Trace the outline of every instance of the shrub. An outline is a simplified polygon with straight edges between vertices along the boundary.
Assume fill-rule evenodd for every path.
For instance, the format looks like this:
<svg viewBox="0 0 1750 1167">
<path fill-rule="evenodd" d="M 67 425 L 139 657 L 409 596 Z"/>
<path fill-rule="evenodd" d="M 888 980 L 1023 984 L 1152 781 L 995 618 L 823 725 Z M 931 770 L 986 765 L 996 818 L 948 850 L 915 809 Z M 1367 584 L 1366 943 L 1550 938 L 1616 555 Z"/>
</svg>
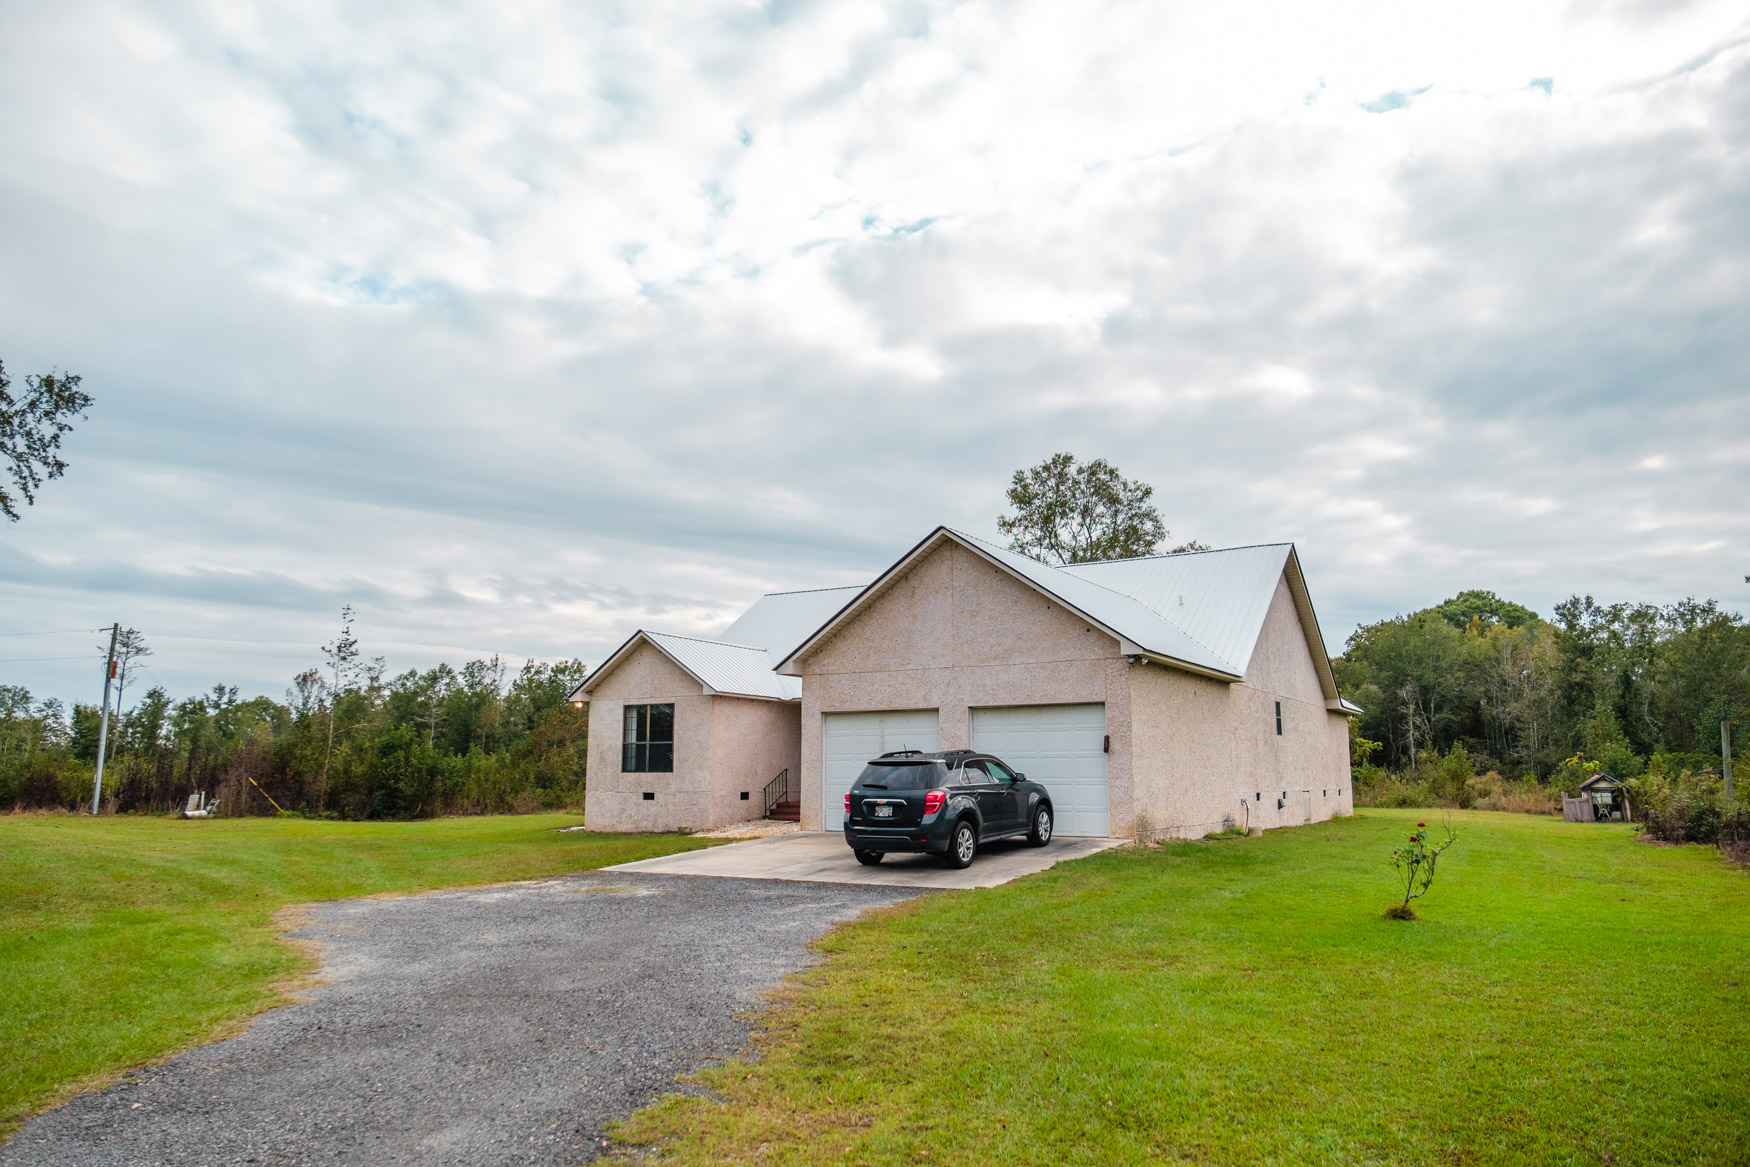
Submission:
<svg viewBox="0 0 1750 1167">
<path fill-rule="evenodd" d="M 1412 899 L 1423 897 L 1430 890 L 1435 877 L 1438 857 L 1457 841 L 1457 834 L 1449 824 L 1445 828 L 1447 838 L 1437 846 L 1429 846 L 1426 823 L 1418 823 L 1416 831 L 1409 835 L 1409 844 L 1393 851 L 1391 859 L 1392 866 L 1404 874 L 1406 881 L 1403 901 L 1388 910 L 1387 915 L 1393 919 L 1412 920 L 1417 916 L 1409 906 Z"/>
<path fill-rule="evenodd" d="M 1722 779 L 1716 774 L 1669 773 L 1664 766 L 1651 766 L 1641 778 L 1626 784 L 1632 813 L 1644 835 L 1662 842 L 1715 844 L 1729 857 L 1742 856 L 1750 843 L 1750 806 L 1736 799 L 1725 799 Z"/>
<path fill-rule="evenodd" d="M 1473 778 L 1467 784 L 1472 806 L 1476 809 L 1528 814 L 1560 815 L 1560 793 L 1529 778 L 1516 781 L 1506 780 L 1498 773 L 1492 770 L 1487 773 Z"/>
</svg>

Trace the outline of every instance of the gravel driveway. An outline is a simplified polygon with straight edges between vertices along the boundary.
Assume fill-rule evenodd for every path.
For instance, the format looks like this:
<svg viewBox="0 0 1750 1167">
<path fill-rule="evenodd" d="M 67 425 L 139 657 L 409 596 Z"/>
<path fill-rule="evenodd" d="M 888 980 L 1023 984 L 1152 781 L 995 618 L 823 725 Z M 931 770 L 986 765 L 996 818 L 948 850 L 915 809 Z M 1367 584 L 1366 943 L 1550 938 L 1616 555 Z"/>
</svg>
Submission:
<svg viewBox="0 0 1750 1167">
<path fill-rule="evenodd" d="M 322 904 L 293 936 L 324 945 L 324 981 L 299 1003 L 264 1014 L 237 1038 L 196 1049 L 30 1121 L 0 1153 L 0 1164 L 110 1165 L 207 1164 L 572 1164 L 600 1152 L 603 1124 L 676 1087 L 675 1076 L 744 1048 L 749 1028 L 736 1014 L 758 1006 L 765 991 L 812 959 L 805 945 L 837 920 L 920 894 L 913 889 L 595 872 L 528 884 Z"/>
</svg>

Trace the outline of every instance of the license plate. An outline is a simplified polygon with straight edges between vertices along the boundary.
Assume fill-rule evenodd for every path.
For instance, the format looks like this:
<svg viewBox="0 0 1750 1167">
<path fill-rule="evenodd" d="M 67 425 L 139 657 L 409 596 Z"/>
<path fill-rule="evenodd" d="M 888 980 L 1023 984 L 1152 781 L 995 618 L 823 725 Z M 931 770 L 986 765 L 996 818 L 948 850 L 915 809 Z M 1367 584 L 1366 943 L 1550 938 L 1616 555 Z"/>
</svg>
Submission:
<svg viewBox="0 0 1750 1167">
<path fill-rule="evenodd" d="M 873 808 L 874 817 L 892 818 L 893 814 L 893 807 L 889 805 L 878 805 Z"/>
</svg>

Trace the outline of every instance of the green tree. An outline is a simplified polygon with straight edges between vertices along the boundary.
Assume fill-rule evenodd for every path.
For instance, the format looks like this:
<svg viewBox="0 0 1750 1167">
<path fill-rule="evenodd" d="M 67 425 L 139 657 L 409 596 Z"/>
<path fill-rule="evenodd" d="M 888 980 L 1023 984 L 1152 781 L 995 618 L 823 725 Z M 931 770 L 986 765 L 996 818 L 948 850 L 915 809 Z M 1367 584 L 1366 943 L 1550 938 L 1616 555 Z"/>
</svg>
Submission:
<svg viewBox="0 0 1750 1167">
<path fill-rule="evenodd" d="M 27 393 L 15 399 L 10 390 L 11 383 L 0 362 L 0 458 L 5 458 L 16 495 L 0 484 L 0 513 L 15 523 L 19 520 L 18 500 L 33 506 L 36 492 L 44 482 L 63 476 L 67 465 L 59 455 L 60 440 L 72 427 L 72 418 L 82 417 L 94 399 L 79 389 L 80 376 L 55 372 L 26 377 Z"/>
<path fill-rule="evenodd" d="M 1482 590 L 1466 590 L 1432 609 L 1450 624 L 1462 630 L 1469 629 L 1474 620 L 1483 625 L 1502 624 L 1511 629 L 1539 622 L 1541 618 L 1532 610 L 1501 598 L 1492 591 Z"/>
<path fill-rule="evenodd" d="M 998 531 L 1009 537 L 1012 551 L 1064 565 L 1153 555 L 1170 533 L 1151 501 L 1154 488 L 1142 482 L 1125 479 L 1116 468 L 1101 458 L 1080 464 L 1070 453 L 1057 453 L 1034 467 L 1016 471 L 1006 495 L 1015 513 L 997 518 Z M 1208 549 L 1194 540 L 1172 549 L 1173 553 Z"/>
</svg>

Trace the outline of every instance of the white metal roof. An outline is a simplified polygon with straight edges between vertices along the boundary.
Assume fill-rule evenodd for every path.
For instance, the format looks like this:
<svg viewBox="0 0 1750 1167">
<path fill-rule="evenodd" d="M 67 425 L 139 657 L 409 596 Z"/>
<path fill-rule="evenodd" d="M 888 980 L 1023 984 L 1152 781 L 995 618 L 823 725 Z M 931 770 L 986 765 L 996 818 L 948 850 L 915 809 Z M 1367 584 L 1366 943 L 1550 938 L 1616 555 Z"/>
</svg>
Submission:
<svg viewBox="0 0 1750 1167">
<path fill-rule="evenodd" d="M 639 630 L 586 677 L 573 693 L 573 697 L 586 694 L 640 643 L 649 642 L 711 692 L 778 700 L 798 700 L 802 694 L 799 678 L 781 676 L 773 671 L 774 659 L 763 647 Z"/>
<path fill-rule="evenodd" d="M 775 662 L 765 648 L 668 634 L 648 632 L 648 638 L 684 668 L 715 692 L 789 700 L 801 698 L 800 679 L 780 676 L 773 671 Z"/>
<path fill-rule="evenodd" d="M 1341 703 L 1292 544 L 1278 544 L 1059 567 L 1038 561 L 963 532 L 941 527 L 908 552 L 847 607 L 777 662 L 780 670 L 796 674 L 795 659 L 897 580 L 911 564 L 948 538 L 1006 569 L 1118 638 L 1124 651 L 1236 682 L 1244 677 L 1278 582 L 1286 575 L 1330 706 Z"/>
<path fill-rule="evenodd" d="M 1244 667 L 1235 668 L 1229 660 L 1196 640 L 1184 629 L 1138 599 L 1104 583 L 1044 563 L 964 533 L 944 528 L 945 532 L 982 554 L 996 561 L 1146 653 L 1158 655 L 1196 668 L 1238 678 L 1244 674 Z"/>
<path fill-rule="evenodd" d="M 1339 698 L 1292 544 L 1276 544 L 1055 567 L 962 532 L 941 526 L 868 586 L 767 594 L 713 639 L 639 631 L 585 678 L 576 694 L 586 693 L 642 639 L 650 642 L 713 692 L 781 700 L 799 700 L 802 686 L 794 659 L 886 589 L 910 565 L 944 539 L 951 539 L 1017 576 L 1120 639 L 1124 650 L 1234 682 L 1243 679 L 1279 580 L 1286 574 L 1331 707 L 1355 712 L 1355 707 Z"/>
<path fill-rule="evenodd" d="M 864 585 L 846 587 L 775 593 L 763 596 L 713 639 L 738 644 L 758 646 L 767 649 L 775 662 L 781 660 L 863 591 Z"/>
<path fill-rule="evenodd" d="M 1083 578 L 1128 596 L 1162 617 L 1225 663 L 1229 672 L 1244 674 L 1292 547 L 1288 543 L 1071 565 L 1056 570 Z"/>
</svg>

